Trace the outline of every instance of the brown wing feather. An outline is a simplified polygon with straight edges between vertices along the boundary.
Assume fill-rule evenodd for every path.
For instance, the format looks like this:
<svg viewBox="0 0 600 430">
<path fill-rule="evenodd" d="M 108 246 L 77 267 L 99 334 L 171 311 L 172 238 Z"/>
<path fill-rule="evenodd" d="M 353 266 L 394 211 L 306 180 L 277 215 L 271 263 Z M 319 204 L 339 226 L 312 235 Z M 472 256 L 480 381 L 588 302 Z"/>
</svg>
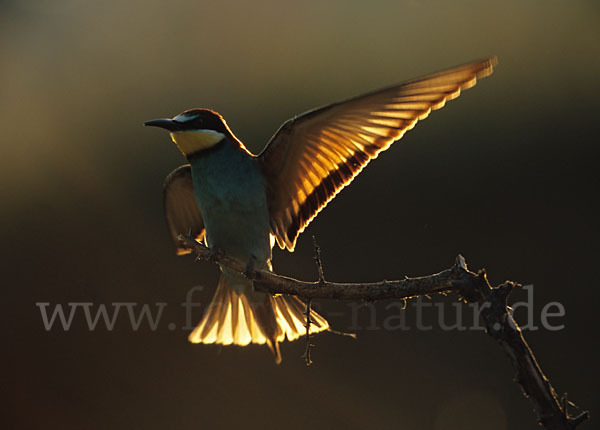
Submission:
<svg viewBox="0 0 600 430">
<path fill-rule="evenodd" d="M 205 232 L 203 220 L 195 199 L 190 165 L 184 165 L 179 167 L 169 174 L 166 179 L 164 185 L 164 204 L 165 216 L 172 239 L 176 247 L 177 255 L 184 255 L 190 253 L 192 250 L 182 245 L 178 238 L 180 234 L 190 234 L 199 241 L 203 239 Z"/>
<path fill-rule="evenodd" d="M 431 111 L 443 107 L 446 102 L 459 96 L 461 91 L 475 85 L 476 79 L 490 75 L 496 62 L 495 57 L 485 60 L 468 64 L 410 81 L 305 113 L 284 123 L 260 155 L 261 166 L 266 177 L 271 221 L 271 230 L 281 248 L 293 251 L 298 236 L 322 208 L 374 158 L 416 125 L 418 120 L 426 118 Z"/>
</svg>

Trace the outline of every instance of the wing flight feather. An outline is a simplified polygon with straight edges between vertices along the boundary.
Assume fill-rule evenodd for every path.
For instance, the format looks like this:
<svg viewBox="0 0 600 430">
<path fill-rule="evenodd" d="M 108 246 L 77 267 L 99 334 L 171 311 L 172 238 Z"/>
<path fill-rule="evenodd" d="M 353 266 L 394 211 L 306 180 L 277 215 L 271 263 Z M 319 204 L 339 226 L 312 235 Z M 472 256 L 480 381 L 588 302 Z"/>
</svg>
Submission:
<svg viewBox="0 0 600 430">
<path fill-rule="evenodd" d="M 260 164 L 267 181 L 271 230 L 280 248 L 293 251 L 297 238 L 321 209 L 373 159 L 393 143 L 398 140 L 419 121 L 427 117 L 431 111 L 443 107 L 446 102 L 459 96 L 461 91 L 475 86 L 476 80 L 492 73 L 496 58 L 491 58 L 450 69 L 307 112 L 284 123 L 259 156 Z"/>
</svg>

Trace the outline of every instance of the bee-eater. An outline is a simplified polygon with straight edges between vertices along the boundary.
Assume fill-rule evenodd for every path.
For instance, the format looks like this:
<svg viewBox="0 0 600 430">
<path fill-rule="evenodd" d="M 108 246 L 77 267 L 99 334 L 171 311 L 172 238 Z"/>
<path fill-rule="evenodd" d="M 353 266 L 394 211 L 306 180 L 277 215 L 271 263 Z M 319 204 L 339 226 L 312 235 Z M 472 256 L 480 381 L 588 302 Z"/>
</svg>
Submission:
<svg viewBox="0 0 600 430">
<path fill-rule="evenodd" d="M 149 121 L 144 124 L 167 129 L 173 141 L 190 163 L 173 170 L 164 183 L 164 203 L 167 222 L 179 256 L 191 252 L 178 239 L 178 235 L 191 233 L 198 240 L 203 240 L 210 247 L 242 261 L 252 261 L 255 268 L 271 270 L 272 244 L 292 252 L 298 236 L 333 197 L 357 175 L 366 165 L 433 110 L 443 107 L 445 102 L 458 97 L 461 91 L 475 85 L 476 79 L 490 75 L 497 60 L 490 58 L 443 71 L 306 112 L 287 121 L 282 125 L 259 155 L 252 154 L 232 132 L 220 114 L 208 109 L 190 109 L 172 118 Z M 211 304 L 199 324 L 188 337 L 191 342 L 245 345 L 251 343 L 268 344 L 278 364 L 281 360 L 279 342 L 298 339 L 306 330 L 305 305 L 295 296 L 272 295 L 254 290 L 251 280 L 222 266 L 222 274 Z M 329 328 L 328 321 L 311 310 L 311 333 L 317 333 Z"/>
</svg>

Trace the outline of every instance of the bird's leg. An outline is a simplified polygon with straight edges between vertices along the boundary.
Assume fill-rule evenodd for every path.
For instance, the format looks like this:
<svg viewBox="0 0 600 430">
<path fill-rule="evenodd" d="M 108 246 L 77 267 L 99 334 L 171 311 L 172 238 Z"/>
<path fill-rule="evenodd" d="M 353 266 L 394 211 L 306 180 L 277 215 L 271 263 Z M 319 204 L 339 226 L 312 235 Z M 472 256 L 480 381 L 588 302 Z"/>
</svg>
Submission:
<svg viewBox="0 0 600 430">
<path fill-rule="evenodd" d="M 208 261 L 212 262 L 216 262 L 217 258 L 222 255 L 223 255 L 220 249 L 216 246 L 210 246 L 209 248 L 210 252 L 208 257 Z"/>
<path fill-rule="evenodd" d="M 246 278 L 249 278 L 252 273 L 254 272 L 255 268 L 256 260 L 257 260 L 255 256 L 253 255 L 252 255 L 249 260 L 246 266 L 244 273 L 243 273 Z"/>
</svg>

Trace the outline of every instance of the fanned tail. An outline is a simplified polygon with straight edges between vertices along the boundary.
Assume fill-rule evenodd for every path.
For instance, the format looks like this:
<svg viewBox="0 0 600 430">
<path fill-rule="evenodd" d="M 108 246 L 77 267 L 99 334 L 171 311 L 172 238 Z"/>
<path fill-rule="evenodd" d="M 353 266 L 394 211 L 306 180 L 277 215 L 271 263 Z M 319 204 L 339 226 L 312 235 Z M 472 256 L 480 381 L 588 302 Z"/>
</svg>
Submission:
<svg viewBox="0 0 600 430">
<path fill-rule="evenodd" d="M 306 324 L 305 305 L 298 297 L 280 295 L 274 296 L 253 290 L 252 282 L 245 278 L 222 272 L 216 292 L 200 323 L 191 333 L 188 338 L 190 342 L 197 343 L 229 345 L 233 344 L 243 346 L 253 343 L 260 344 L 267 344 L 273 353 L 276 363 L 282 362 L 278 343 L 287 339 L 292 341 L 306 334 Z M 317 333 L 328 329 L 329 325 L 326 319 L 311 309 L 311 318 L 310 333 Z"/>
</svg>

